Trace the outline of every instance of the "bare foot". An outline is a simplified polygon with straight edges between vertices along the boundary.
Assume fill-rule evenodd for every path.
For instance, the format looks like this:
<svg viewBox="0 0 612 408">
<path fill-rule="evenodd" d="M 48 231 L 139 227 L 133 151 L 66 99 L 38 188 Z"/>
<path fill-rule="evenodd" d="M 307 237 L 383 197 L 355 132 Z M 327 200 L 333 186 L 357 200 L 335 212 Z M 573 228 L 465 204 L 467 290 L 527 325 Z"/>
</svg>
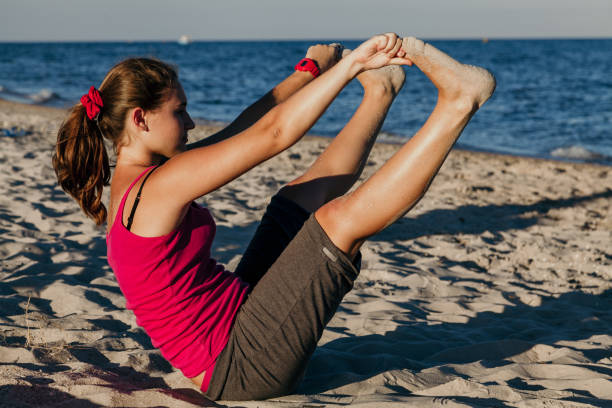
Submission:
<svg viewBox="0 0 612 408">
<path fill-rule="evenodd" d="M 402 67 L 397 65 L 389 65 L 377 69 L 367 70 L 361 73 L 357 77 L 358 81 L 360 82 L 364 89 L 380 89 L 391 94 L 394 98 L 397 95 L 403 86 L 405 79 L 405 73 Z M 343 57 L 349 54 L 352 50 L 344 49 L 342 56 Z"/>
<path fill-rule="evenodd" d="M 494 92 L 496 84 L 494 76 L 484 68 L 460 63 L 448 55 L 434 47 L 414 37 L 405 37 L 401 48 L 406 52 L 406 57 L 413 61 L 438 89 L 440 98 L 447 101 L 465 103 L 468 108 L 472 110 L 480 108 Z"/>
</svg>

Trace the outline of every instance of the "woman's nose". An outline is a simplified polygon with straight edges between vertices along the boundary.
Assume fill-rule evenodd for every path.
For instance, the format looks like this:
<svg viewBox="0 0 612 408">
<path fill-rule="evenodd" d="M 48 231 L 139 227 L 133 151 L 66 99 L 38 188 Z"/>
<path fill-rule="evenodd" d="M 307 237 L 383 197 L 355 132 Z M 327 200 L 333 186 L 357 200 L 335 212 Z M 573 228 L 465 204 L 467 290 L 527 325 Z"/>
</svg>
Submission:
<svg viewBox="0 0 612 408">
<path fill-rule="evenodd" d="M 191 129 L 195 128 L 195 124 L 191 117 L 188 113 L 186 113 L 187 117 L 186 126 L 187 129 Z"/>
</svg>

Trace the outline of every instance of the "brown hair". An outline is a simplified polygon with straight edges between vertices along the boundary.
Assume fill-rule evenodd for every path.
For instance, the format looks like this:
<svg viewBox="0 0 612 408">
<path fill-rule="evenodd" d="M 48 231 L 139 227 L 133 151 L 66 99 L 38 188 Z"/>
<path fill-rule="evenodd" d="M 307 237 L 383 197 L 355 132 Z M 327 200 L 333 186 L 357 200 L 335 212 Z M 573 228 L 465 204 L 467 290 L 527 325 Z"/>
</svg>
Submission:
<svg viewBox="0 0 612 408">
<path fill-rule="evenodd" d="M 108 72 L 99 89 L 104 105 L 97 121 L 88 119 L 85 108 L 80 102 L 71 109 L 68 117 L 59 129 L 56 146 L 52 161 L 60 186 L 78 202 L 86 215 L 90 217 L 100 226 L 107 218 L 107 211 L 101 199 L 103 187 L 109 185 L 110 177 L 110 165 L 103 138 L 109 139 L 116 150 L 121 142 L 127 113 L 130 109 L 139 107 L 145 110 L 154 110 L 160 107 L 167 99 L 171 90 L 179 84 L 176 69 L 165 63 L 151 58 L 130 58 L 117 64 Z"/>
</svg>

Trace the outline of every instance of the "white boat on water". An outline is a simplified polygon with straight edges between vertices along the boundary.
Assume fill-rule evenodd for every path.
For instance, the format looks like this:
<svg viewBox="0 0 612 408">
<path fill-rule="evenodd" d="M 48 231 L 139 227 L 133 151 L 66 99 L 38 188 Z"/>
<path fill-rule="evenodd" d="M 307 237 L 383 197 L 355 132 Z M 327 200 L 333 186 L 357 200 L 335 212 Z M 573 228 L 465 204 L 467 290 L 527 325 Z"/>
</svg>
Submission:
<svg viewBox="0 0 612 408">
<path fill-rule="evenodd" d="M 187 45 L 191 43 L 191 38 L 187 35 L 181 35 L 179 39 L 178 40 L 178 44 L 183 45 Z"/>
</svg>

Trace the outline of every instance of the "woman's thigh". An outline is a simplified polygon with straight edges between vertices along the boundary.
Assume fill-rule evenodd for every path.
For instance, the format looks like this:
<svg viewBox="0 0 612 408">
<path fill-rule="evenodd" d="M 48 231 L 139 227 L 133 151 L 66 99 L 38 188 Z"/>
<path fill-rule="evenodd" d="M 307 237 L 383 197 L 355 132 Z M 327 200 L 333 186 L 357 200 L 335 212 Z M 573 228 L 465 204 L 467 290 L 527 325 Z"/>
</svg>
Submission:
<svg viewBox="0 0 612 408">
<path fill-rule="evenodd" d="M 311 214 L 290 199 L 282 196 L 282 188 L 271 200 L 254 235 L 234 272 L 253 288 L 270 268 L 301 228 Z"/>
<path fill-rule="evenodd" d="M 345 294 L 351 289 L 359 271 L 359 257 L 355 263 L 335 246 L 319 225 L 314 216 L 310 217 L 253 289 L 238 313 L 228 344 L 218 359 L 207 394 L 210 398 L 232 400 L 269 398 L 290 393 L 296 388 L 303 375 L 308 361 L 314 351 L 326 325 L 332 317 Z"/>
</svg>

